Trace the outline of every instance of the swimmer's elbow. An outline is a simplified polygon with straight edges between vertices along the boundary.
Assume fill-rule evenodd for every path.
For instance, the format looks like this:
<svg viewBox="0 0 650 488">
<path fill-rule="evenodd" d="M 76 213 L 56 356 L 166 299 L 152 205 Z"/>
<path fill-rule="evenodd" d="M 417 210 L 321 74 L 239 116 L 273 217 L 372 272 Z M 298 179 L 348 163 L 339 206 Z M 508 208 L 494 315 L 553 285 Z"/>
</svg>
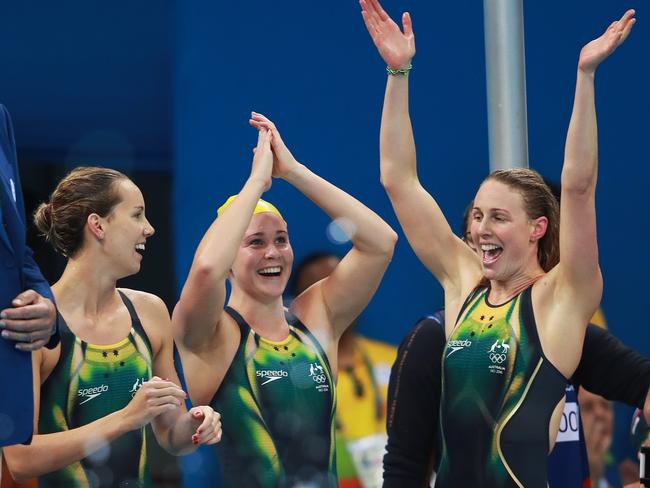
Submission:
<svg viewBox="0 0 650 488">
<path fill-rule="evenodd" d="M 187 294 L 191 295 L 197 293 L 209 292 L 218 286 L 222 286 L 227 277 L 227 269 L 222 269 L 222 267 L 215 263 L 210 259 L 195 259 L 193 263 L 187 280 L 183 288 L 181 299 Z"/>
<path fill-rule="evenodd" d="M 192 265 L 191 274 L 191 278 L 195 281 L 203 282 L 207 281 L 211 281 L 215 279 L 217 268 L 213 262 L 209 259 L 202 259 L 198 258 L 200 259 L 196 259 Z"/>
<path fill-rule="evenodd" d="M 394 174 L 382 174 L 380 180 L 383 187 L 393 205 L 399 204 L 399 202 L 418 192 L 421 185 L 416 174 L 409 175 L 407 174 L 397 174 L 390 172 Z"/>
<path fill-rule="evenodd" d="M 21 471 L 16 471 L 9 469 L 10 474 L 12 479 L 18 484 L 20 484 L 27 483 L 30 479 L 34 478 L 34 476 L 30 476 L 27 474 Z"/>
<path fill-rule="evenodd" d="M 27 461 L 27 456 L 23 456 L 7 455 L 7 449 L 5 449 L 5 457 L 8 470 L 11 477 L 18 484 L 24 483 L 39 475 L 39 474 L 30 469 L 30 466 L 34 464 Z"/>
<path fill-rule="evenodd" d="M 400 190 L 404 185 L 404 181 L 397 177 L 392 177 L 386 174 L 382 174 L 380 178 L 380 182 L 387 194 L 391 197 L 397 193 L 398 194 Z"/>
<path fill-rule="evenodd" d="M 387 229 L 384 237 L 381 241 L 379 248 L 380 253 L 384 254 L 388 260 L 392 259 L 395 247 L 398 240 L 398 235 L 391 227 L 386 224 Z"/>
<path fill-rule="evenodd" d="M 360 236 L 353 240 L 353 247 L 367 256 L 371 256 L 375 259 L 380 258 L 388 263 L 392 258 L 398 237 L 397 233 L 386 223 L 381 221 L 379 226 L 375 225 L 373 231 L 362 237 Z"/>
</svg>

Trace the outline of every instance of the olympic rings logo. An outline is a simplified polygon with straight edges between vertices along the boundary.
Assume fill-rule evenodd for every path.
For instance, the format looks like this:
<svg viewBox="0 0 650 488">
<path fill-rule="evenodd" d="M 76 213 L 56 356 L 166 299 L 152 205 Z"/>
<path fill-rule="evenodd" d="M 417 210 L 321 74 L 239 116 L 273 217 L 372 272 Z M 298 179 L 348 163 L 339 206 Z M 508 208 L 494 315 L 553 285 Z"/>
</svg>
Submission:
<svg viewBox="0 0 650 488">
<path fill-rule="evenodd" d="M 506 359 L 507 355 L 502 353 L 490 353 L 489 358 L 492 362 L 496 364 L 499 364 L 503 363 Z"/>
<path fill-rule="evenodd" d="M 313 381 L 321 384 L 327 381 L 326 375 L 322 374 L 318 375 L 316 375 L 312 376 Z"/>
</svg>

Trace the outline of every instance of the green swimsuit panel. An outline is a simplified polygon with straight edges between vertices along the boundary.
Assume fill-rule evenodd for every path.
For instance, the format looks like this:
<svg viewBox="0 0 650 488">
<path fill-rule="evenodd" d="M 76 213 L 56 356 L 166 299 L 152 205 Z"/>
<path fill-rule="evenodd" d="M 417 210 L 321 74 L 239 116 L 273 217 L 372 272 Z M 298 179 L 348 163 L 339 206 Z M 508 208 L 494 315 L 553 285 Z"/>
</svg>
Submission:
<svg viewBox="0 0 650 488">
<path fill-rule="evenodd" d="M 506 303 L 496 306 L 488 302 L 489 288 L 478 288 L 468 299 L 444 350 L 441 407 L 443 450 L 436 487 L 547 487 L 546 472 L 549 436 L 548 427 L 552 412 L 563 396 L 566 380 L 544 356 L 538 337 L 531 301 L 531 286 Z"/>
<path fill-rule="evenodd" d="M 303 324 L 296 320 L 290 320 L 290 334 L 283 342 L 275 342 L 264 339 L 254 332 L 237 312 L 231 308 L 225 308 L 238 324 L 241 335 L 240 345 L 225 377 L 210 405 L 223 416 L 223 437 L 218 447 L 225 486 L 260 487 L 291 487 L 299 485 L 319 487 L 337 487 L 335 464 L 334 437 L 335 386 L 329 363 L 321 346 Z"/>
<path fill-rule="evenodd" d="M 45 434 L 59 432 L 80 427 L 124 408 L 131 400 L 141 385 L 152 378 L 152 355 L 151 346 L 138 317 L 129 299 L 119 292 L 131 316 L 132 327 L 128 337 L 113 345 L 97 345 L 86 343 L 72 333 L 60 315 L 61 355 L 56 367 L 42 386 L 39 422 L 39 434 Z M 144 427 L 121 436 L 80 461 L 39 478 L 39 487 L 75 488 L 80 487 L 147 487 L 151 485 L 148 473 Z"/>
</svg>

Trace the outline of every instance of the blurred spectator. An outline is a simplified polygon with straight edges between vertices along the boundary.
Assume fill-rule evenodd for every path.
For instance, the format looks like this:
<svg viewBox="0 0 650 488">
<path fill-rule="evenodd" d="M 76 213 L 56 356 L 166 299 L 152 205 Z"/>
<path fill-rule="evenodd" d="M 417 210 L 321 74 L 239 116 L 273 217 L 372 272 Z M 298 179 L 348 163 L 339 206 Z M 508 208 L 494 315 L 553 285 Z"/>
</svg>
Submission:
<svg viewBox="0 0 650 488">
<path fill-rule="evenodd" d="M 579 390 L 578 399 L 580 407 L 589 466 L 593 488 L 608 488 L 612 487 L 605 477 L 605 468 L 611 456 L 609 450 L 612 440 L 614 415 L 612 403 L 600 396 L 592 393 L 583 388 Z"/>
</svg>

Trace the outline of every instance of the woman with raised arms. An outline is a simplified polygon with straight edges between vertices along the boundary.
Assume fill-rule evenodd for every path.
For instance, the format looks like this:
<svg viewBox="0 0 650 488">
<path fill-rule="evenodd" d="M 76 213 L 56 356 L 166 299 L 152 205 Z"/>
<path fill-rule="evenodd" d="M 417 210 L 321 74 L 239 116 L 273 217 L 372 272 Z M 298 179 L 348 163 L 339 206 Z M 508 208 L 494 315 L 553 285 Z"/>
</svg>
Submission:
<svg viewBox="0 0 650 488">
<path fill-rule="evenodd" d="M 435 486 L 446 487 L 547 487 L 546 458 L 558 430 L 566 381 L 579 363 L 586 325 L 600 302 L 602 285 L 596 237 L 595 192 L 597 169 L 597 137 L 594 92 L 595 69 L 626 39 L 635 21 L 632 9 L 610 26 L 602 36 L 586 45 L 580 53 L 574 106 L 566 142 L 560 211 L 553 195 L 537 173 L 529 169 L 496 170 L 485 179 L 476 194 L 472 210 L 471 237 L 478 249 L 478 255 L 455 236 L 435 200 L 423 188 L 417 177 L 415 145 L 408 110 L 408 74 L 415 51 L 414 36 L 409 13 L 402 14 L 403 32 L 375 0 L 361 0 L 362 14 L 367 28 L 389 71 L 384 102 L 380 137 L 381 179 L 411 246 L 423 263 L 444 287 L 447 345 L 444 352 L 441 409 L 443 452 Z"/>
<path fill-rule="evenodd" d="M 253 113 L 250 123 L 260 131 L 250 175 L 238 195 L 227 200 L 200 242 L 180 299 L 173 313 L 172 322 L 191 398 L 194 402 L 210 404 L 221 412 L 225 420 L 219 457 L 226 486 L 267 487 L 336 486 L 334 442 L 335 380 L 337 373 L 337 343 L 345 328 L 360 314 L 374 294 L 393 254 L 397 235 L 382 219 L 354 198 L 318 176 L 296 160 L 285 145 L 275 125 L 261 114 Z M 278 209 L 259 198 L 271 185 L 272 177 L 285 179 L 334 219 L 346 219 L 353 225 L 352 247 L 330 276 L 315 284 L 295 298 L 288 312 L 283 305 L 282 295 L 290 275 L 293 258 L 287 224 Z M 226 280 L 231 283 L 231 293 L 225 310 Z"/>
</svg>

